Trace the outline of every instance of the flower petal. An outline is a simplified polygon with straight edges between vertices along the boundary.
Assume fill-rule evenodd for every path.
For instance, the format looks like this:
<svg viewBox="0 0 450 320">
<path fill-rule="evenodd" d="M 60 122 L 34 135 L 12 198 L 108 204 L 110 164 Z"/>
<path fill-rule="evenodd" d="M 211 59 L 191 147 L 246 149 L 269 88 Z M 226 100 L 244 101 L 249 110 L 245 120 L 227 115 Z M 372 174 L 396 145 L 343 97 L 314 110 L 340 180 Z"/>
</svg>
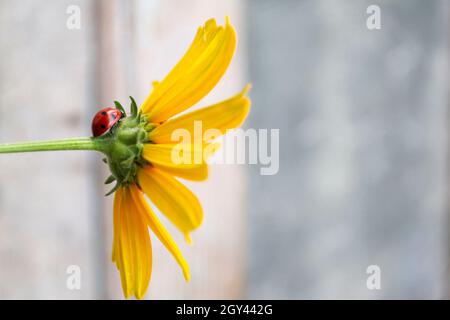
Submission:
<svg viewBox="0 0 450 320">
<path fill-rule="evenodd" d="M 170 175 L 150 166 L 138 171 L 138 177 L 139 183 L 143 191 L 162 213 L 166 215 L 171 222 L 185 235 L 186 239 L 189 239 L 189 232 L 197 228 L 202 223 L 203 217 L 203 210 L 196 196 L 180 182 Z"/>
<path fill-rule="evenodd" d="M 150 122 L 156 123 L 160 123 L 185 110 L 195 104 L 211 91 L 221 78 L 225 72 L 233 56 L 236 46 L 236 36 L 234 28 L 230 25 L 227 17 L 225 27 L 217 26 L 214 19 L 208 20 L 203 27 L 200 27 L 194 40 L 190 47 L 184 56 L 174 68 L 153 90 L 141 107 L 142 112 L 147 115 Z"/>
<path fill-rule="evenodd" d="M 187 263 L 183 257 L 178 247 L 170 235 L 161 223 L 145 199 L 142 192 L 138 188 L 137 186 L 133 184 L 129 187 L 131 191 L 131 193 L 141 217 L 145 220 L 150 228 L 153 232 L 174 257 L 182 269 L 187 282 L 190 278 L 189 267 Z"/>
<path fill-rule="evenodd" d="M 189 131 L 192 137 L 196 137 L 195 130 L 200 125 L 201 133 L 211 129 L 219 130 L 221 135 L 225 134 L 226 130 L 238 127 L 244 122 L 250 110 L 251 101 L 246 95 L 251 85 L 247 85 L 241 93 L 229 99 L 214 105 L 189 113 L 168 121 L 158 126 L 150 132 L 148 136 L 149 140 L 155 143 L 164 144 L 174 143 L 172 134 L 177 130 L 182 129 Z M 203 137 L 202 139 L 208 139 L 205 143 L 214 139 Z M 217 138 L 217 136 L 212 137 Z"/>
<path fill-rule="evenodd" d="M 200 145 L 198 147 L 181 143 L 179 144 L 144 144 L 143 158 L 156 167 L 174 175 L 188 180 L 199 181 L 205 180 L 208 176 L 208 168 L 203 155 L 204 148 Z"/>
<path fill-rule="evenodd" d="M 152 252 L 149 233 L 146 221 L 141 216 L 131 194 L 130 188 L 120 188 L 116 191 L 114 205 L 114 230 L 113 257 L 121 276 L 122 286 L 125 297 L 127 298 L 133 295 L 138 299 L 142 299 L 147 290 L 151 275 L 152 261 Z"/>
</svg>

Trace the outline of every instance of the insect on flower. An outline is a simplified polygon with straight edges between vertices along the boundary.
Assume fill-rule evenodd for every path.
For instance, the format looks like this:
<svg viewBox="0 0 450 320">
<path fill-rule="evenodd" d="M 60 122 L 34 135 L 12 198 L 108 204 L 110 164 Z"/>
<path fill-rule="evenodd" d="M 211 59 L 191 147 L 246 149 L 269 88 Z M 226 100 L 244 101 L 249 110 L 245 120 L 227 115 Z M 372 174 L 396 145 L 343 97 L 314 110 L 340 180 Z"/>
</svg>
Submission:
<svg viewBox="0 0 450 320">
<path fill-rule="evenodd" d="M 203 214 L 199 199 L 178 180 L 204 181 L 208 175 L 207 157 L 214 152 L 214 139 L 228 130 L 239 127 L 245 120 L 250 110 L 250 99 L 246 96 L 249 86 L 233 97 L 208 107 L 179 115 L 198 102 L 213 89 L 228 68 L 236 47 L 236 34 L 227 17 L 225 26 L 219 26 L 213 18 L 199 28 L 191 45 L 183 57 L 162 81 L 155 83 L 151 92 L 139 109 L 132 97 L 129 116 L 119 102 L 115 102 L 115 108 L 104 108 L 95 115 L 92 124 L 93 138 L 85 138 L 0 145 L 0 153 L 60 150 L 93 150 L 103 152 L 112 175 L 104 183 L 116 183 L 108 194 L 114 193 L 113 225 L 114 229 L 112 259 L 120 273 L 123 291 L 126 298 L 134 296 L 140 300 L 145 294 L 149 284 L 152 268 L 152 250 L 149 229 L 171 253 L 180 266 L 187 281 L 190 277 L 189 268 L 178 247 L 148 203 L 146 197 L 181 231 L 187 242 L 191 242 L 190 233 L 202 224 Z M 201 121 L 204 130 L 213 129 L 219 133 L 212 137 L 205 137 L 184 149 L 184 156 L 193 161 L 174 163 L 172 156 L 179 143 L 171 139 L 174 131 L 180 129 L 193 134 L 196 121 Z M 196 155 L 196 143 L 211 151 L 201 157 L 199 162 L 192 160 Z"/>
<path fill-rule="evenodd" d="M 108 107 L 101 110 L 95 115 L 92 121 L 92 132 L 95 137 L 101 136 L 109 131 L 120 119 L 123 115 L 121 111 L 115 108 Z"/>
</svg>

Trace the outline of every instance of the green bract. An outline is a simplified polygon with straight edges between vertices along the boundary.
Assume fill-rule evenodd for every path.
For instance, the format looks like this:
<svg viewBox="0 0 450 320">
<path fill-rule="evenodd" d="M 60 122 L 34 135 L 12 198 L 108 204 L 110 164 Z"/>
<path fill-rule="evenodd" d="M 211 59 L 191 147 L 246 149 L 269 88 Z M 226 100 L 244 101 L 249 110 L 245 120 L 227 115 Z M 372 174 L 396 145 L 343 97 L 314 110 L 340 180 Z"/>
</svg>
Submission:
<svg viewBox="0 0 450 320">
<path fill-rule="evenodd" d="M 149 126 L 146 117 L 139 112 L 134 100 L 131 96 L 131 115 L 127 116 L 121 104 L 115 101 L 116 107 L 121 110 L 124 116 L 109 132 L 102 136 L 95 138 L 101 146 L 101 150 L 106 156 L 105 162 L 107 162 L 111 171 L 111 175 L 104 183 L 108 184 L 116 181 L 116 185 L 107 195 L 112 194 L 118 187 L 128 185 L 136 181 L 136 176 L 138 168 L 148 164 L 142 157 L 144 143 L 148 143 L 147 133 L 154 127 Z"/>
</svg>

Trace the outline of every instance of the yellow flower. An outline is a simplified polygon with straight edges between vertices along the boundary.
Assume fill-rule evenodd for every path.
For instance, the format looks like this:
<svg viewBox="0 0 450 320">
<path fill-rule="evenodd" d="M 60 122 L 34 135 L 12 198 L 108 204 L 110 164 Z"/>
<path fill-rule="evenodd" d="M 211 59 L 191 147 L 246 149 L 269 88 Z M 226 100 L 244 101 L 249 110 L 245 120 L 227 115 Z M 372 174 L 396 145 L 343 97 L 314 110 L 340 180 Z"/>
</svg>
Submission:
<svg viewBox="0 0 450 320">
<path fill-rule="evenodd" d="M 203 130 L 217 129 L 220 134 L 225 134 L 226 130 L 238 127 L 245 121 L 250 109 L 250 101 L 246 95 L 248 85 L 242 92 L 227 100 L 205 108 L 173 118 L 198 102 L 213 89 L 228 68 L 236 47 L 236 36 L 235 31 L 227 19 L 224 26 L 218 26 L 212 18 L 200 27 L 190 47 L 184 56 L 166 77 L 160 83 L 155 83 L 154 88 L 139 110 L 143 117 L 147 135 L 142 144 L 143 150 L 138 149 L 139 159 L 131 158 L 136 165 L 124 175 L 120 166 L 110 166 L 115 178 L 121 175 L 126 176 L 120 182 L 116 190 L 114 201 L 114 234 L 112 260 L 119 270 L 124 294 L 126 298 L 133 296 L 140 299 L 145 295 L 150 281 L 152 265 L 152 250 L 148 227 L 171 253 L 182 269 L 185 279 L 189 281 L 189 267 L 175 243 L 147 202 L 144 195 L 183 233 L 187 241 L 190 242 L 190 232 L 199 227 L 203 219 L 203 211 L 197 197 L 176 178 L 198 181 L 206 180 L 208 173 L 208 168 L 204 158 L 188 163 L 173 163 L 172 154 L 177 145 L 171 138 L 173 132 L 178 129 L 184 129 L 193 134 L 195 121 L 201 121 Z M 202 147 L 210 145 L 213 139 L 201 141 Z M 192 152 L 188 157 L 195 157 L 195 145 L 190 148 Z M 121 140 L 126 135 L 122 129 Z"/>
</svg>

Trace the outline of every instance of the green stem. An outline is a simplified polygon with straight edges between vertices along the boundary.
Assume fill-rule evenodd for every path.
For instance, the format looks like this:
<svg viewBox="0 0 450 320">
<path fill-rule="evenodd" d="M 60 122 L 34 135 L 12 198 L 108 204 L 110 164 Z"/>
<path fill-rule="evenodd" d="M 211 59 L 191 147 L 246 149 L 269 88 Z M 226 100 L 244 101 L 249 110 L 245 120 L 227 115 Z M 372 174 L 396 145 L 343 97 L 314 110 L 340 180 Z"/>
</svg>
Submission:
<svg viewBox="0 0 450 320">
<path fill-rule="evenodd" d="M 47 151 L 70 150 L 91 150 L 98 151 L 102 152 L 104 148 L 102 143 L 94 138 L 73 138 L 69 139 L 54 140 L 42 141 L 14 143 L 0 144 L 0 153 L 13 153 L 26 152 Z"/>
</svg>

